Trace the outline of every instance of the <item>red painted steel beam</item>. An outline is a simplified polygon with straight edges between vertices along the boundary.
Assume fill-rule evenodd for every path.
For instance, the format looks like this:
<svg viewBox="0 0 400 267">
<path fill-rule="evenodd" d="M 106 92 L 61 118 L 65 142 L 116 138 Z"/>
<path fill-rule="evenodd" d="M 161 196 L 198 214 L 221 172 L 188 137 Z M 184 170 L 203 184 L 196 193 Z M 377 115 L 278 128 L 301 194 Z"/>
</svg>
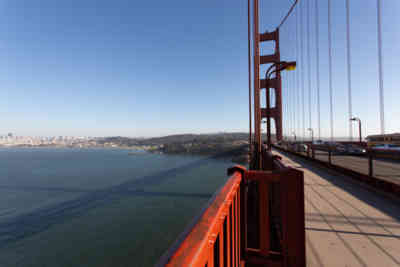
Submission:
<svg viewBox="0 0 400 267">
<path fill-rule="evenodd" d="M 260 34 L 260 38 L 259 36 L 261 42 L 268 41 L 272 41 L 277 39 L 277 32 L 275 31 L 273 32 L 268 32 Z"/>
<path fill-rule="evenodd" d="M 260 64 L 267 64 L 276 63 L 280 61 L 280 57 L 279 54 L 275 53 L 277 54 L 267 55 L 260 56 Z"/>
<path fill-rule="evenodd" d="M 246 258 L 246 263 L 250 264 L 247 266 L 251 266 L 252 264 L 255 266 L 259 266 L 278 267 L 284 267 L 284 264 L 282 260 L 277 259 L 273 259 L 256 256 L 254 256 Z"/>
<path fill-rule="evenodd" d="M 281 207 L 283 234 L 283 249 L 286 256 L 285 259 L 286 266 L 293 266 L 304 267 L 306 266 L 305 245 L 305 224 L 304 191 L 304 181 L 303 172 L 291 168 L 288 175 L 283 176 L 280 183 L 281 189 L 281 201 L 280 203 Z"/>
<path fill-rule="evenodd" d="M 264 181 L 270 183 L 275 182 L 275 183 L 279 182 L 284 175 L 287 175 L 287 171 L 264 171 L 248 170 L 250 171 L 246 171 L 244 176 L 246 180 L 260 181 Z"/>
<path fill-rule="evenodd" d="M 260 243 L 260 254 L 268 257 L 270 250 L 270 215 L 269 209 L 270 207 L 270 202 L 269 185 L 267 179 L 258 179 L 259 202 L 259 227 L 260 239 L 259 237 Z"/>
<path fill-rule="evenodd" d="M 254 92 L 253 96 L 254 98 L 254 124 L 255 138 L 254 142 L 257 144 L 255 152 L 255 158 L 259 160 L 256 165 L 261 165 L 261 122 L 260 99 L 260 55 L 259 42 L 260 38 L 259 31 L 259 13 L 258 0 L 253 0 L 253 46 L 254 44 L 253 52 L 254 56 L 253 65 L 254 63 L 253 70 L 254 77 L 253 80 L 254 84 L 253 88 Z"/>
<path fill-rule="evenodd" d="M 260 88 L 267 88 L 267 86 L 270 88 L 275 88 L 279 87 L 278 82 L 279 81 L 275 78 L 272 78 L 268 80 L 268 82 L 267 84 L 267 80 L 263 79 L 260 80 Z"/>
<path fill-rule="evenodd" d="M 262 108 L 261 111 L 261 117 L 263 118 L 267 118 L 265 117 L 271 116 L 269 117 L 276 119 L 274 118 L 278 117 L 279 111 L 277 108 L 273 108 L 269 109 L 265 108 Z"/>
</svg>

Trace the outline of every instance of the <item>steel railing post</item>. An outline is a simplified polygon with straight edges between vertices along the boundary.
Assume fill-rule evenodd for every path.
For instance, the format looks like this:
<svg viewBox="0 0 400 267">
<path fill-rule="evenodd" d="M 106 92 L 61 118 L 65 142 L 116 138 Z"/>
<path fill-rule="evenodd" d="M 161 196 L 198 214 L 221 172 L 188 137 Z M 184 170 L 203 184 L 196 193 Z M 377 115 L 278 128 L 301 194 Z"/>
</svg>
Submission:
<svg viewBox="0 0 400 267">
<path fill-rule="evenodd" d="M 329 146 L 328 151 L 328 160 L 330 166 L 332 164 L 331 155 L 331 149 Z"/>
<path fill-rule="evenodd" d="M 374 176 L 373 175 L 373 153 L 370 149 L 368 152 L 368 158 L 369 168 L 369 172 L 368 172 L 370 177 Z"/>
</svg>

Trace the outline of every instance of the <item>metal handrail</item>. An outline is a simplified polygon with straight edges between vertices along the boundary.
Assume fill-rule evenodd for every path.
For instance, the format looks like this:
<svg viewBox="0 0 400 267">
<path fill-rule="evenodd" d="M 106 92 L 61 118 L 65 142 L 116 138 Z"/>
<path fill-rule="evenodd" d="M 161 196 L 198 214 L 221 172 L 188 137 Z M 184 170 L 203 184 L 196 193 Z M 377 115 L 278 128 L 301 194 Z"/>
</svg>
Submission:
<svg viewBox="0 0 400 267">
<path fill-rule="evenodd" d="M 224 266 L 223 261 L 227 260 L 227 266 L 237 266 L 240 258 L 239 244 L 240 242 L 240 208 L 241 204 L 240 193 L 240 186 L 243 178 L 241 172 L 235 171 L 230 177 L 223 187 L 215 194 L 206 207 L 201 213 L 190 225 L 182 235 L 176 240 L 174 244 L 162 257 L 156 266 L 207 266 Z"/>
<path fill-rule="evenodd" d="M 305 266 L 305 239 L 304 216 L 304 181 L 302 172 L 284 165 L 279 157 L 273 155 L 267 150 L 263 157 L 264 165 L 272 168 L 266 171 L 258 170 L 248 170 L 241 166 L 236 166 L 227 170 L 230 177 L 225 184 L 213 197 L 195 220 L 190 224 L 173 245 L 162 257 L 157 266 L 212 266 L 240 266 L 244 263 L 271 264 L 275 266 Z M 254 234 L 259 237 L 259 245 L 254 246 Z"/>
</svg>

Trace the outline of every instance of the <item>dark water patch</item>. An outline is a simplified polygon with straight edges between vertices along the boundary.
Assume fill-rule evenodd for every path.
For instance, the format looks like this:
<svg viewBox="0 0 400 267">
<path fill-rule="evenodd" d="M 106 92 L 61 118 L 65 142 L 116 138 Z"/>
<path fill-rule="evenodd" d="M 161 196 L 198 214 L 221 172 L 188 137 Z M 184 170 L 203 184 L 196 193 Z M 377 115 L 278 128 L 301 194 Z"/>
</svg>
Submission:
<svg viewBox="0 0 400 267">
<path fill-rule="evenodd" d="M 207 198 L 211 197 L 211 194 L 197 194 L 185 193 L 163 192 L 147 192 L 143 190 L 143 187 L 162 183 L 184 172 L 207 164 L 215 160 L 216 156 L 192 161 L 182 166 L 169 169 L 154 174 L 132 179 L 121 184 L 104 189 L 94 191 L 69 188 L 39 187 L 13 187 L 14 190 L 18 188 L 22 190 L 50 190 L 64 192 L 82 192 L 84 195 L 75 199 L 41 208 L 28 213 L 17 216 L 0 223 L 0 247 L 4 247 L 11 243 L 41 232 L 54 225 L 62 223 L 69 219 L 83 215 L 89 210 L 109 203 L 114 200 L 127 195 L 150 196 L 188 197 Z"/>
<path fill-rule="evenodd" d="M 95 190 L 89 190 L 76 188 L 62 187 L 52 187 L 32 186 L 1 186 L 0 184 L 0 190 L 15 191 L 35 192 L 46 191 L 54 192 L 73 193 L 88 193 L 95 192 Z"/>
</svg>

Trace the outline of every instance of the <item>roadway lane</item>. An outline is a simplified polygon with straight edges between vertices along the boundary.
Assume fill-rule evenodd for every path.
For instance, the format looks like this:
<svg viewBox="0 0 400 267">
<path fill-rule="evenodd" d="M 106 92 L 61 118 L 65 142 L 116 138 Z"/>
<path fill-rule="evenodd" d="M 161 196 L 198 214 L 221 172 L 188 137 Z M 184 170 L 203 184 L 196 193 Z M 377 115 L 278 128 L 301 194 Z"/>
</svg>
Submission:
<svg viewBox="0 0 400 267">
<path fill-rule="evenodd" d="M 304 171 L 305 193 L 306 239 L 307 266 L 330 266 L 334 267 L 341 266 L 400 266 L 400 201 L 387 198 L 377 193 L 368 190 L 358 184 L 350 182 L 348 178 L 331 170 L 320 169 L 306 160 L 284 153 L 280 153 L 274 152 L 281 155 L 285 164 Z"/>
<path fill-rule="evenodd" d="M 378 178 L 390 181 L 395 183 L 400 184 L 400 161 L 391 160 L 387 159 L 374 159 L 373 164 L 373 175 Z M 368 158 L 361 156 L 339 155 L 332 155 L 332 164 L 340 166 L 362 173 L 368 175 Z M 317 151 L 315 155 L 317 159 L 328 162 L 328 153 L 321 151 Z"/>
</svg>

